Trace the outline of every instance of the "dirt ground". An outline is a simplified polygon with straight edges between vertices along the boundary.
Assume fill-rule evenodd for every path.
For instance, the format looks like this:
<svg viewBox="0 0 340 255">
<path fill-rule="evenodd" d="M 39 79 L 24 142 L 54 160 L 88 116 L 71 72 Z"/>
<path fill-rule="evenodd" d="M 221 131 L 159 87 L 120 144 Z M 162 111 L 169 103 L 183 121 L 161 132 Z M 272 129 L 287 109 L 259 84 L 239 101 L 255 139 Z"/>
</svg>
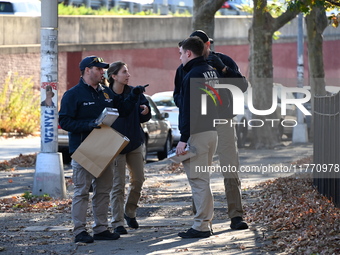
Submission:
<svg viewBox="0 0 340 255">
<path fill-rule="evenodd" d="M 245 218 L 249 224 L 249 230 L 231 231 L 229 227 L 230 221 L 227 215 L 227 208 L 221 174 L 213 173 L 211 177 L 211 184 L 214 195 L 214 218 L 213 222 L 214 236 L 207 239 L 191 240 L 178 238 L 177 233 L 190 228 L 193 218 L 191 208 L 191 190 L 181 166 L 165 160 L 146 164 L 145 169 L 146 180 L 144 185 L 137 216 L 140 226 L 138 230 L 128 229 L 129 234 L 116 241 L 97 242 L 87 245 L 73 243 L 72 224 L 70 210 L 72 191 L 71 175 L 72 171 L 69 166 L 64 166 L 68 199 L 26 202 L 19 195 L 32 188 L 34 168 L 24 167 L 0 171 L 0 188 L 1 192 L 0 207 L 0 254 L 131 254 L 168 254 L 172 253 L 201 254 L 340 254 L 340 251 L 336 244 L 340 242 L 340 221 L 339 210 L 330 202 L 315 191 L 306 177 L 294 176 L 290 173 L 283 176 L 263 174 L 246 174 L 241 176 L 243 201 L 245 212 Z M 312 145 L 301 145 L 297 146 L 284 146 L 277 149 L 258 152 L 251 150 L 241 150 L 240 154 L 241 164 L 248 165 L 277 164 L 293 164 L 298 167 L 311 160 Z M 92 215 L 90 205 L 88 211 L 88 229 L 91 234 Z M 327 214 L 327 221 L 323 218 Z"/>
<path fill-rule="evenodd" d="M 67 193 L 69 198 L 65 200 L 61 206 L 55 207 L 56 201 L 50 202 L 45 200 L 44 204 L 36 205 L 35 208 L 28 207 L 23 203 L 21 204 L 17 201 L 13 201 L 20 205 L 14 210 L 11 203 L 1 204 L 0 222 L 1 228 L 0 237 L 0 250 L 1 254 L 79 254 L 79 246 L 73 243 L 72 224 L 71 215 L 70 211 L 72 191 L 72 186 L 68 182 Z M 156 165 L 148 164 L 145 168 L 146 178 L 138 211 L 137 217 L 143 229 L 143 219 L 149 218 L 153 219 L 165 218 L 171 220 L 180 217 L 185 217 L 192 220 L 191 195 L 191 191 L 181 165 L 166 164 Z M 224 194 L 223 190 L 215 192 L 215 220 L 220 220 L 227 221 L 226 206 Z M 91 234 L 92 217 L 91 208 L 89 202 L 88 213 L 88 229 Z M 184 231 L 183 227 L 168 228 L 167 233 L 176 235 L 179 230 Z M 14 172 L 9 172 L 9 176 L 16 183 L 15 176 L 20 177 L 20 170 Z M 151 232 L 151 239 L 157 238 L 157 230 Z M 66 166 L 66 176 L 69 172 L 69 166 Z M 25 176 L 25 181 L 29 181 L 27 176 Z M 23 185 L 25 190 L 29 185 Z M 152 228 L 152 226 L 145 226 L 145 228 Z M 22 171 L 28 171 L 23 168 Z M 67 178 L 66 181 L 71 182 Z"/>
</svg>

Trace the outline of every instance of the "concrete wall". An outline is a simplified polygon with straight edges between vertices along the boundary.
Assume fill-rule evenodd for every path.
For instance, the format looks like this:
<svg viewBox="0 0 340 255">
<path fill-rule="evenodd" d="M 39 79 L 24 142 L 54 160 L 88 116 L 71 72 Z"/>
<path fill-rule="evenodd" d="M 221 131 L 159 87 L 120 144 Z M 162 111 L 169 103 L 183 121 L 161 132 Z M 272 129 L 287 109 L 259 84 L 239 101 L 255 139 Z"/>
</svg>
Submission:
<svg viewBox="0 0 340 255">
<path fill-rule="evenodd" d="M 131 43 L 134 48 L 152 48 L 171 47 L 179 41 L 186 37 L 191 31 L 191 17 L 151 16 L 146 17 L 134 16 L 59 16 L 59 45 L 63 51 L 74 51 L 81 50 L 88 47 L 104 47 L 108 49 L 120 47 L 123 42 L 129 49 Z M 26 46 L 28 45 L 32 47 L 37 46 L 40 42 L 40 17 L 22 17 L 6 15 L 0 15 L 0 54 L 15 53 L 19 53 L 13 47 Z M 236 45 L 248 43 L 248 30 L 251 24 L 251 17 L 239 16 L 217 16 L 215 19 L 215 35 L 211 35 L 219 45 L 236 44 Z M 295 40 L 297 33 L 297 21 L 294 20 L 279 30 L 281 34 L 278 42 Z M 340 30 L 328 26 L 324 33 L 325 39 L 340 39 Z"/>
<path fill-rule="evenodd" d="M 172 90 L 175 71 L 180 63 L 178 54 L 177 43 L 191 33 L 191 18 L 179 17 L 150 17 L 74 16 L 59 16 L 59 54 L 58 58 L 59 82 L 59 97 L 68 88 L 76 84 L 80 76 L 78 65 L 81 59 L 88 55 L 97 55 L 102 57 L 108 62 L 121 60 L 127 63 L 131 74 L 130 85 L 150 84 L 146 92 L 151 95 L 157 91 Z M 40 86 L 40 17 L 26 17 L 0 16 L 0 56 L 7 61 L 0 61 L 0 85 L 9 72 L 17 72 L 23 76 L 32 76 L 38 87 Z M 214 46 L 216 51 L 221 51 L 231 56 L 240 67 L 242 71 L 247 77 L 249 48 L 248 41 L 248 30 L 251 24 L 251 18 L 234 16 L 222 17 L 216 17 L 215 24 Z M 296 82 L 296 47 L 297 23 L 295 19 L 280 30 L 281 34 L 280 39 L 274 42 L 273 50 L 274 70 L 274 78 L 292 83 Z M 324 34 L 324 48 L 326 76 L 330 79 L 338 80 L 340 76 L 340 30 L 329 27 Z M 308 76 L 307 52 L 305 47 L 305 77 Z"/>
<path fill-rule="evenodd" d="M 185 17 L 165 17 L 161 16 L 149 17 L 120 16 L 116 17 L 108 16 L 59 16 L 59 44 L 62 48 L 62 50 L 69 51 L 83 50 L 84 47 L 97 47 L 101 45 L 106 48 L 114 48 L 121 43 L 128 44 L 144 44 L 143 48 L 153 48 L 156 43 L 160 47 L 165 47 L 170 45 L 174 42 L 176 43 L 186 37 L 191 29 L 191 18 Z M 0 45 L 4 46 L 21 45 L 28 45 L 39 44 L 40 40 L 40 17 L 26 17 L 4 16 L 0 16 L 0 31 L 2 31 L 0 38 Z M 9 53 L 13 51 L 6 52 L 3 46 L 0 53 Z"/>
</svg>

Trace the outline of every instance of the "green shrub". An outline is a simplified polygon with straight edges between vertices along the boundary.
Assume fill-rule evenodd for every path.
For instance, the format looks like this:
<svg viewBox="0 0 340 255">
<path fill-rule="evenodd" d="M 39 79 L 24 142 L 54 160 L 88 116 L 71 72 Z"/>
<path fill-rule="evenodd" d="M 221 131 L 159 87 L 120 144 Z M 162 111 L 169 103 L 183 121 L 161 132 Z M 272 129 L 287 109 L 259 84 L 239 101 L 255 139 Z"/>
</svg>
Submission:
<svg viewBox="0 0 340 255">
<path fill-rule="evenodd" d="M 27 191 L 25 192 L 23 192 L 25 193 L 20 196 L 22 197 L 27 201 L 31 202 L 36 201 L 47 201 L 52 200 L 51 196 L 48 194 L 44 194 L 40 196 L 33 195 L 31 192 Z"/>
<path fill-rule="evenodd" d="M 127 10 L 121 9 L 112 8 L 111 10 L 107 10 L 107 9 L 103 7 L 97 10 L 91 9 L 93 8 L 88 8 L 83 5 L 78 7 L 70 5 L 65 5 L 62 3 L 58 5 L 58 14 L 61 15 L 131 15 Z"/>
<path fill-rule="evenodd" d="M 58 5 L 58 14 L 61 15 L 95 15 L 95 10 L 90 9 L 92 8 L 87 8 L 84 6 L 77 7 L 70 5 L 65 5 L 61 3 L 61 4 Z"/>
<path fill-rule="evenodd" d="M 5 132 L 7 133 L 14 132 L 24 134 L 31 134 L 39 130 L 40 122 L 40 94 L 38 90 L 34 88 L 34 84 L 31 78 L 25 78 L 21 77 L 17 74 L 10 75 L 6 78 L 4 83 L 0 87 L 0 135 Z"/>
<path fill-rule="evenodd" d="M 132 14 L 127 10 L 120 8 L 112 8 L 109 10 L 104 7 L 99 8 L 101 9 L 95 10 L 91 8 L 88 8 L 83 5 L 78 7 L 76 6 L 69 5 L 65 5 L 61 2 L 58 6 L 58 15 L 102 15 L 123 16 L 127 15 L 142 16 L 156 16 L 160 13 L 156 14 L 149 10 L 145 11 L 137 12 L 139 13 Z M 173 14 L 172 15 L 175 16 L 193 16 L 187 11 L 185 12 L 180 14 L 177 12 Z M 172 14 L 170 12 L 169 14 L 170 16 Z"/>
</svg>

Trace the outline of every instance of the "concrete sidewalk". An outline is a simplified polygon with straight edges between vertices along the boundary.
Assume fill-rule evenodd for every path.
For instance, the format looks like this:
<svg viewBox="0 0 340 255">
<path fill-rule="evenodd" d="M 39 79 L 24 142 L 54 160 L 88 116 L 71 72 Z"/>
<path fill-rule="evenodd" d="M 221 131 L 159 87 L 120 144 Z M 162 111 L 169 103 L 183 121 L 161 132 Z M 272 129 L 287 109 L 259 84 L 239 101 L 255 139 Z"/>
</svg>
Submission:
<svg viewBox="0 0 340 255">
<path fill-rule="evenodd" d="M 5 227 L 1 230 L 0 244 L 5 250 L 0 254 L 35 254 L 39 253 L 52 254 L 167 254 L 181 252 L 188 254 L 261 254 L 261 243 L 257 241 L 261 234 L 261 230 L 250 224 L 249 230 L 233 231 L 229 227 L 230 221 L 226 213 L 226 205 L 224 193 L 223 179 L 221 173 L 213 173 L 211 181 L 215 199 L 215 218 L 213 222 L 214 236 L 204 239 L 182 239 L 177 236 L 178 232 L 185 231 L 192 225 L 193 217 L 191 213 L 191 191 L 184 172 L 169 172 L 170 161 L 166 160 L 150 163 L 145 165 L 146 178 L 140 207 L 136 216 L 141 227 L 136 230 L 128 229 L 129 235 L 123 235 L 118 241 L 96 241 L 92 244 L 80 245 L 73 243 L 71 214 L 60 214 L 38 213 L 34 214 L 18 213 L 0 213 L 0 224 Z M 242 184 L 244 203 L 252 202 L 252 198 L 249 194 L 250 188 L 262 181 L 292 174 L 301 170 L 292 167 L 291 163 L 311 155 L 313 151 L 312 144 L 298 144 L 281 146 L 273 150 L 260 150 L 240 149 L 240 155 L 241 165 L 244 166 L 244 172 L 240 174 Z M 34 169 L 22 169 L 12 172 L 0 172 L 0 198 L 22 193 L 32 187 Z M 65 175 L 72 175 L 72 169 L 65 168 Z M 10 226 L 13 221 L 19 222 L 21 227 Z M 29 244 L 25 243 L 29 237 L 33 237 L 33 242 Z M 277 170 L 277 173 L 268 173 L 268 169 Z M 15 242 L 6 241 L 10 235 Z M 13 180 L 12 184 L 7 182 L 9 178 Z M 92 214 L 87 220 L 92 221 Z M 72 195 L 71 189 L 67 195 Z M 138 214 L 145 215 L 139 218 Z M 215 164 L 219 164 L 216 159 Z M 254 173 L 255 169 L 259 171 Z"/>
<path fill-rule="evenodd" d="M 9 160 L 20 155 L 21 154 L 25 155 L 26 154 L 32 154 L 36 153 L 40 151 L 41 144 L 41 140 L 40 136 L 28 136 L 30 137 L 20 138 L 14 137 L 5 139 L 1 137 L 0 138 L 0 162 L 5 160 Z"/>
</svg>

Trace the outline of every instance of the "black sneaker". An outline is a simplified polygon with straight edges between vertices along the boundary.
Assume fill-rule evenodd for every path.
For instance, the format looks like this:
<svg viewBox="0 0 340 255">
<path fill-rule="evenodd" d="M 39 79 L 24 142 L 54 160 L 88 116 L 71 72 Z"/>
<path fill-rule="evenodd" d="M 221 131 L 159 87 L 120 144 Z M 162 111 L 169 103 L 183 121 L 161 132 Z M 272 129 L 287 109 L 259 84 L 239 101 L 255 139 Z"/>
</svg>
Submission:
<svg viewBox="0 0 340 255">
<path fill-rule="evenodd" d="M 131 228 L 138 229 L 139 227 L 139 225 L 137 221 L 136 222 L 136 218 L 132 218 L 128 217 L 125 213 L 124 216 L 124 217 L 126 221 L 128 226 Z"/>
<path fill-rule="evenodd" d="M 182 238 L 206 238 L 211 236 L 211 231 L 198 231 L 192 228 L 186 231 L 188 232 L 182 232 L 178 233 L 178 237 L 179 236 Z"/>
<path fill-rule="evenodd" d="M 248 225 L 247 224 L 243 219 L 242 217 L 235 217 L 231 219 L 231 221 L 230 228 L 234 230 L 239 230 L 248 229 Z"/>
<path fill-rule="evenodd" d="M 94 240 L 116 240 L 121 237 L 120 236 L 118 233 L 112 233 L 108 230 L 106 230 L 98 234 L 94 234 Z"/>
<path fill-rule="evenodd" d="M 84 243 L 93 243 L 94 240 L 92 236 L 89 235 L 86 231 L 82 231 L 82 232 L 77 235 L 76 235 L 75 239 L 75 243 L 79 242 Z"/>
<path fill-rule="evenodd" d="M 125 234 L 129 234 L 128 233 L 124 226 L 119 226 L 114 229 L 114 233 L 117 233 L 121 235 Z"/>
</svg>

